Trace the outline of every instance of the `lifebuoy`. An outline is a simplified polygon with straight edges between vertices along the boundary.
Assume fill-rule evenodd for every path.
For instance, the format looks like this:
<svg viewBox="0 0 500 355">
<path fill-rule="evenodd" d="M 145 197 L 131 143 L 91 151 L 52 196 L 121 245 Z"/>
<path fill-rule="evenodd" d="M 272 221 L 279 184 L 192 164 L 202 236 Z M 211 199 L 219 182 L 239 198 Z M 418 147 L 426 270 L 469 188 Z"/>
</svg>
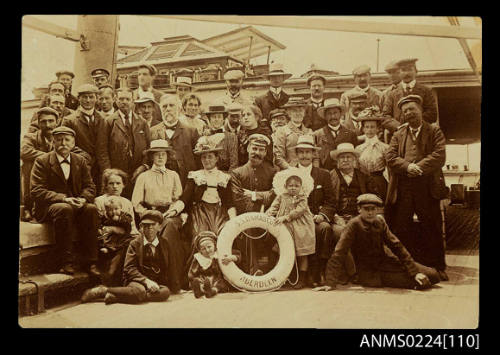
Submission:
<svg viewBox="0 0 500 355">
<path fill-rule="evenodd" d="M 252 292 L 272 291 L 279 288 L 284 284 L 293 268 L 295 259 L 295 250 L 293 238 L 284 224 L 273 225 L 274 218 L 263 213 L 249 212 L 238 216 L 230 220 L 226 223 L 219 236 L 217 242 L 217 255 L 232 255 L 232 246 L 234 240 L 243 230 L 256 227 L 267 229 L 277 240 L 280 252 L 279 260 L 275 266 L 269 273 L 259 276 L 250 275 L 243 272 L 236 264 L 232 262 L 227 265 L 222 264 L 221 260 L 218 261 L 221 270 L 226 280 L 232 284 L 236 288 Z"/>
</svg>

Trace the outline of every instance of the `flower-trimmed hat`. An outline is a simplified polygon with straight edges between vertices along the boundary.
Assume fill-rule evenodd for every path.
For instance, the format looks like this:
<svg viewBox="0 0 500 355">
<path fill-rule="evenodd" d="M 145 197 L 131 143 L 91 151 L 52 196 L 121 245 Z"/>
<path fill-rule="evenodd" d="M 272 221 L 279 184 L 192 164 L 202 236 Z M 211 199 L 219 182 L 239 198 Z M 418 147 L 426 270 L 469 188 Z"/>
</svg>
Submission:
<svg viewBox="0 0 500 355">
<path fill-rule="evenodd" d="M 223 150 L 223 148 L 217 146 L 216 142 L 213 141 L 210 137 L 211 136 L 201 136 L 198 140 L 193 151 L 194 155 L 200 155 L 204 153 L 213 152 L 218 152 L 222 150 Z"/>
<path fill-rule="evenodd" d="M 290 177 L 295 176 L 299 177 L 302 182 L 301 192 L 307 196 L 314 190 L 314 181 L 311 175 L 303 170 L 295 167 L 290 167 L 290 168 L 280 171 L 276 173 L 273 179 L 273 190 L 277 195 L 281 195 L 286 192 L 285 185 L 286 182 Z"/>
<path fill-rule="evenodd" d="M 351 143 L 339 143 L 336 149 L 330 152 L 330 157 L 331 155 L 332 160 L 336 160 L 339 155 L 342 154 L 346 153 L 350 153 L 354 155 L 358 158 L 359 158 L 360 153 L 359 152 L 355 150 L 354 145 Z"/>
<path fill-rule="evenodd" d="M 324 101 L 324 106 L 318 108 L 317 112 L 320 117 L 325 118 L 324 116 L 326 111 L 327 110 L 333 108 L 338 108 L 341 110 L 341 114 L 343 114 L 345 110 L 345 108 L 340 102 L 337 98 L 329 98 Z"/>
<path fill-rule="evenodd" d="M 376 106 L 372 106 L 364 109 L 359 113 L 357 117 L 353 117 L 353 118 L 356 122 L 373 121 L 378 121 L 376 122 L 382 121 L 385 117 L 381 115 L 380 109 Z"/>
</svg>

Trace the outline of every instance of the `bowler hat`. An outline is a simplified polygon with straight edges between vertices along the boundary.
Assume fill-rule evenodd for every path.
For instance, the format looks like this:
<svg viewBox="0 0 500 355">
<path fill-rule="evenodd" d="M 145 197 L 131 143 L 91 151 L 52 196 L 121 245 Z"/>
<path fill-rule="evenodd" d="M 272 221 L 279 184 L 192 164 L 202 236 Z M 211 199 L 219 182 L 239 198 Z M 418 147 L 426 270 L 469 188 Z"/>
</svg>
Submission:
<svg viewBox="0 0 500 355">
<path fill-rule="evenodd" d="M 53 109 L 50 107 L 43 107 L 39 109 L 38 108 L 36 115 L 37 113 L 37 119 L 39 118 L 42 113 L 49 114 L 56 116 L 56 119 L 60 118 L 59 117 L 59 112 L 54 109 Z M 58 95 L 57 96 L 61 96 L 59 95 Z M 55 96 L 57 95 L 53 95 Z"/>
<path fill-rule="evenodd" d="M 293 149 L 302 148 L 307 149 L 320 150 L 321 148 L 315 146 L 314 136 L 310 135 L 300 135 L 298 138 L 297 143 L 293 148 Z"/>
<path fill-rule="evenodd" d="M 59 126 L 52 131 L 52 135 L 54 136 L 60 134 L 65 134 L 72 135 L 74 138 L 76 134 L 74 130 L 66 126 Z"/>
<path fill-rule="evenodd" d="M 324 106 L 318 108 L 317 112 L 320 117 L 325 118 L 324 115 L 327 109 L 335 108 L 339 108 L 341 112 L 342 113 L 343 113 L 345 109 L 344 107 L 337 98 L 329 98 L 324 101 Z"/>
<path fill-rule="evenodd" d="M 217 146 L 215 142 L 211 140 L 209 136 L 201 136 L 198 140 L 193 151 L 194 155 L 200 155 L 204 153 L 213 152 L 217 152 L 222 150 L 222 148 Z"/>
<path fill-rule="evenodd" d="M 151 76 L 153 76 L 157 74 L 157 70 L 156 69 L 153 65 L 146 63 L 141 63 L 140 65 L 139 63 L 138 69 L 143 68 L 145 68 L 149 70 Z"/>
<path fill-rule="evenodd" d="M 309 76 L 306 82 L 307 86 L 310 86 L 311 81 L 316 80 L 322 80 L 324 85 L 326 85 L 326 78 L 322 75 L 318 74 L 314 74 L 310 76 Z"/>
<path fill-rule="evenodd" d="M 160 224 L 163 222 L 163 216 L 161 212 L 157 210 L 146 210 L 140 217 L 140 224 L 145 223 L 152 223 L 156 222 Z"/>
<path fill-rule="evenodd" d="M 102 76 L 108 76 L 108 78 L 110 74 L 108 70 L 102 68 L 98 68 L 91 71 L 91 75 L 94 79 L 95 78 Z"/>
<path fill-rule="evenodd" d="M 151 141 L 150 148 L 144 151 L 145 153 L 149 153 L 163 151 L 172 151 L 173 149 L 170 144 L 166 140 L 162 139 L 159 139 Z"/>
<path fill-rule="evenodd" d="M 62 75 L 68 75 L 72 77 L 70 78 L 74 78 L 75 77 L 74 73 L 68 70 L 61 70 L 56 72 L 56 77 L 58 78 Z"/>
<path fill-rule="evenodd" d="M 99 90 L 95 85 L 89 84 L 84 84 L 80 86 L 77 91 L 78 95 L 80 95 L 86 93 L 92 93 L 96 94 L 100 91 Z"/>
<path fill-rule="evenodd" d="M 269 77 L 274 76 L 283 76 L 285 81 L 286 80 L 293 76 L 292 75 L 291 73 L 285 73 L 284 68 L 283 70 L 283 65 L 278 63 L 272 63 L 269 68 L 269 72 L 261 76 L 265 79 L 269 80 Z"/>
<path fill-rule="evenodd" d="M 371 193 L 364 193 L 366 194 L 359 195 L 357 198 L 357 204 L 359 205 L 370 204 L 374 204 L 378 206 L 382 206 L 383 205 L 383 201 L 376 195 Z"/>
<path fill-rule="evenodd" d="M 353 69 L 352 74 L 355 75 L 360 75 L 368 73 L 370 73 L 371 69 L 368 65 L 362 65 Z"/>
<path fill-rule="evenodd" d="M 346 153 L 350 153 L 356 156 L 357 157 L 359 157 L 359 152 L 355 150 L 354 145 L 351 143 L 339 143 L 336 149 L 330 152 L 330 155 L 333 160 L 336 160 L 339 155 L 342 154 Z"/>
<path fill-rule="evenodd" d="M 270 139 L 264 135 L 260 134 L 253 134 L 248 137 L 249 144 L 265 147 L 267 148 L 271 143 Z"/>
<path fill-rule="evenodd" d="M 138 104 L 147 102 L 151 102 L 156 103 L 153 93 L 149 92 L 143 92 L 140 97 L 133 102 L 136 104 Z"/>
<path fill-rule="evenodd" d="M 411 102 L 415 102 L 419 104 L 421 106 L 423 102 L 423 101 L 422 97 L 418 95 L 413 94 L 411 95 L 410 95 L 403 97 L 398 101 L 397 106 L 400 110 L 403 104 Z"/>
</svg>

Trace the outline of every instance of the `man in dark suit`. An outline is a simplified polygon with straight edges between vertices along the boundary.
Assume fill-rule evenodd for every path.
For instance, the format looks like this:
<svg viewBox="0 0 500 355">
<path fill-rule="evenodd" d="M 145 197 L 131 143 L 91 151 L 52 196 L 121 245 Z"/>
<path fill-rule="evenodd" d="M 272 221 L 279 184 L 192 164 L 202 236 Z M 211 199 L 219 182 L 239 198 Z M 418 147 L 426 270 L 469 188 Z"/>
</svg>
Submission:
<svg viewBox="0 0 500 355">
<path fill-rule="evenodd" d="M 385 102 L 387 96 L 394 90 L 398 88 L 398 84 L 401 82 L 400 71 L 396 60 L 392 60 L 394 61 L 389 62 L 384 69 L 388 75 L 390 79 L 391 83 L 391 85 L 385 89 L 382 93 L 382 97 L 380 103 L 380 108 L 383 109 Z"/>
<path fill-rule="evenodd" d="M 263 79 L 270 81 L 270 89 L 264 94 L 255 98 L 255 105 L 260 108 L 263 115 L 261 122 L 263 124 L 267 124 L 271 129 L 269 113 L 273 110 L 281 107 L 288 102 L 289 98 L 288 94 L 282 90 L 282 83 L 293 75 L 292 74 L 284 72 L 282 64 L 272 63 L 268 74 L 263 75 Z"/>
<path fill-rule="evenodd" d="M 398 61 L 397 63 L 402 81 L 399 83 L 397 88 L 387 95 L 384 102 L 384 106 L 382 110 L 383 116 L 389 116 L 382 123 L 383 127 L 393 133 L 400 125 L 404 123 L 404 116 L 398 105 L 400 99 L 408 95 L 419 95 L 422 99 L 422 107 L 423 111 L 422 116 L 423 120 L 428 123 L 433 123 L 437 121 L 437 104 L 432 92 L 432 89 L 424 85 L 418 83 L 416 78 L 417 74 L 417 70 L 415 62 L 419 59 L 412 58 Z"/>
<path fill-rule="evenodd" d="M 180 177 L 182 186 L 184 187 L 187 179 L 188 172 L 196 170 L 199 165 L 199 161 L 194 158 L 193 150 L 199 137 L 197 129 L 188 126 L 179 121 L 180 107 L 179 98 L 175 95 L 165 94 L 160 99 L 160 107 L 162 111 L 163 122 L 151 128 L 151 140 L 162 139 L 167 140 L 174 150 L 168 158 L 166 167 L 177 172 Z"/>
<path fill-rule="evenodd" d="M 143 163 L 144 157 L 143 152 L 148 149 L 151 141 L 149 128 L 145 120 L 135 114 L 132 110 L 132 91 L 127 88 L 117 89 L 117 101 L 119 110 L 106 119 L 105 128 L 105 134 L 104 148 L 98 150 L 103 153 L 104 168 L 117 168 L 127 173 L 129 177 L 133 176 L 134 171 Z M 122 196 L 126 198 L 130 199 L 132 195 L 133 187 L 130 182 L 123 191 Z"/>
<path fill-rule="evenodd" d="M 84 257 L 90 273 L 96 276 L 101 276 L 96 265 L 98 252 L 97 231 L 99 224 L 99 218 L 96 206 L 92 203 L 95 197 L 95 187 L 85 160 L 78 155 L 70 152 L 75 145 L 75 132 L 70 128 L 62 126 L 51 131 L 54 138 L 54 150 L 44 154 L 36 159 L 31 173 L 31 196 L 35 204 L 34 214 L 37 221 L 43 223 L 47 222 L 53 224 L 57 246 L 61 253 L 61 267 L 60 272 L 68 274 L 74 274 L 74 255 L 72 245 L 73 233 L 79 233 L 79 239 L 83 245 Z"/>
<path fill-rule="evenodd" d="M 153 122 L 162 122 L 162 116 L 160 108 L 158 104 L 157 104 L 164 93 L 158 90 L 153 88 L 152 84 L 155 76 L 157 72 L 156 68 L 152 65 L 146 63 L 142 63 L 138 69 L 138 81 L 139 85 L 138 88 L 133 91 L 133 100 L 137 100 L 144 97 L 146 93 L 152 94 L 154 98 L 153 113 Z M 138 110 L 138 105 L 136 105 L 133 111 L 137 114 L 141 113 Z M 155 125 L 152 123 L 151 127 Z"/>
<path fill-rule="evenodd" d="M 445 138 L 439 127 L 429 124 L 423 120 L 423 99 L 417 95 L 409 95 L 399 100 L 398 107 L 402 112 L 407 123 L 395 132 L 391 140 L 389 150 L 386 155 L 388 166 L 391 171 L 386 203 L 392 205 L 394 214 L 391 218 L 391 228 L 414 256 L 416 260 L 439 270 L 443 280 L 447 278 L 444 271 L 446 267 L 444 245 L 442 235 L 442 219 L 440 209 L 440 199 L 444 198 L 446 191 L 442 169 L 446 159 Z M 419 245 L 416 244 L 412 237 L 413 217 L 415 212 L 421 224 L 422 232 L 419 238 Z"/>
<path fill-rule="evenodd" d="M 318 74 L 314 74 L 308 78 L 306 82 L 307 86 L 310 87 L 311 93 L 311 97 L 307 99 L 306 104 L 307 104 L 303 122 L 305 126 L 310 128 L 315 131 L 325 126 L 328 123 L 320 116 L 319 116 L 317 111 L 320 107 L 324 106 L 324 96 L 323 96 L 326 83 L 326 78 L 323 76 Z"/>
<path fill-rule="evenodd" d="M 315 287 L 320 283 L 324 283 L 325 275 L 324 275 L 326 264 L 333 251 L 335 246 L 335 242 L 332 228 L 330 223 L 333 223 L 335 212 L 335 204 L 334 193 L 329 172 L 327 170 L 319 168 L 313 166 L 313 161 L 314 151 L 319 149 L 315 145 L 313 136 L 309 135 L 299 136 L 295 149 L 298 160 L 297 168 L 308 172 L 312 177 L 314 181 L 314 188 L 308 199 L 308 204 L 313 216 L 315 224 L 316 252 L 309 257 L 309 274 L 308 281 L 309 285 Z"/>
<path fill-rule="evenodd" d="M 336 167 L 336 162 L 331 159 L 330 152 L 336 149 L 339 143 L 352 143 L 354 146 L 358 144 L 357 138 L 355 133 L 343 126 L 340 121 L 344 109 L 337 98 L 333 98 L 325 100 L 325 105 L 318 109 L 318 115 L 328 123 L 328 124 L 312 133 L 315 138 L 316 144 L 320 149 L 317 155 L 315 166 L 320 167 L 329 171 Z"/>
<path fill-rule="evenodd" d="M 345 92 L 341 95 L 340 103 L 345 107 L 346 112 L 350 112 L 350 100 L 351 96 L 359 95 L 359 93 L 363 93 L 367 95 L 368 106 L 376 106 L 380 108 L 380 101 L 382 96 L 382 92 L 377 89 L 370 86 L 371 76 L 371 68 L 367 65 L 362 65 L 353 69 L 353 78 L 356 85 L 355 87 Z"/>
<path fill-rule="evenodd" d="M 103 299 L 106 304 L 120 303 L 133 304 L 144 302 L 160 302 L 165 301 L 170 297 L 169 282 L 169 253 L 167 243 L 159 234 L 163 220 L 162 212 L 150 210 L 145 212 L 141 217 L 140 226 L 140 235 L 129 243 L 125 259 L 123 271 L 124 283 L 125 287 L 111 287 L 99 286 L 85 291 L 82 297 L 82 302 L 88 302 L 99 299 Z"/>
<path fill-rule="evenodd" d="M 79 104 L 78 98 L 74 97 L 71 92 L 72 88 L 72 81 L 75 76 L 73 72 L 66 70 L 61 70 L 55 73 L 58 81 L 64 84 L 65 88 L 65 106 L 72 110 L 76 110 Z"/>
<path fill-rule="evenodd" d="M 75 140 L 76 146 L 88 154 L 91 159 L 89 162 L 92 178 L 97 187 L 97 191 L 100 191 L 101 179 L 102 172 L 107 166 L 105 160 L 105 154 L 101 151 L 104 149 L 106 140 L 105 133 L 105 119 L 97 112 L 96 107 L 98 89 L 94 85 L 88 84 L 84 84 L 78 88 L 78 97 L 80 104 L 76 112 L 64 118 L 61 125 L 69 127 L 75 132 L 76 136 Z"/>
</svg>

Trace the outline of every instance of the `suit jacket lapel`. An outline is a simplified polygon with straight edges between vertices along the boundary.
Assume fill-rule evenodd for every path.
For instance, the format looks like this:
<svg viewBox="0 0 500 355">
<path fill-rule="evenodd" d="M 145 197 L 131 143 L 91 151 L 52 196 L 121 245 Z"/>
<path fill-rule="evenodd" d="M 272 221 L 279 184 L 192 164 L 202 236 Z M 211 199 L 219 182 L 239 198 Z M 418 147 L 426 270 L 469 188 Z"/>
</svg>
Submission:
<svg viewBox="0 0 500 355">
<path fill-rule="evenodd" d="M 173 141 L 175 139 L 180 135 L 183 129 L 183 128 L 180 123 L 178 123 L 173 135 L 172 136 L 171 140 Z"/>
<path fill-rule="evenodd" d="M 332 133 L 329 128 L 327 124 L 326 126 L 323 127 L 323 130 L 326 137 L 330 146 L 332 147 L 335 146 L 335 138 L 334 138 Z"/>
<path fill-rule="evenodd" d="M 125 127 L 122 119 L 119 113 L 116 113 L 115 124 L 115 125 L 119 127 L 119 129 L 123 131 L 126 134 L 128 134 L 126 127 Z"/>
<path fill-rule="evenodd" d="M 50 153 L 49 161 L 52 169 L 60 178 L 65 184 L 66 182 L 66 178 L 65 180 L 64 174 L 57 158 L 56 155 L 55 151 L 54 151 Z"/>
<path fill-rule="evenodd" d="M 80 174 L 80 168 L 78 164 L 76 162 L 75 155 L 71 153 L 70 154 L 70 173 L 72 180 L 72 184 L 73 190 L 75 193 L 79 192 L 79 189 L 77 185 L 77 179 L 79 178 Z"/>
</svg>

